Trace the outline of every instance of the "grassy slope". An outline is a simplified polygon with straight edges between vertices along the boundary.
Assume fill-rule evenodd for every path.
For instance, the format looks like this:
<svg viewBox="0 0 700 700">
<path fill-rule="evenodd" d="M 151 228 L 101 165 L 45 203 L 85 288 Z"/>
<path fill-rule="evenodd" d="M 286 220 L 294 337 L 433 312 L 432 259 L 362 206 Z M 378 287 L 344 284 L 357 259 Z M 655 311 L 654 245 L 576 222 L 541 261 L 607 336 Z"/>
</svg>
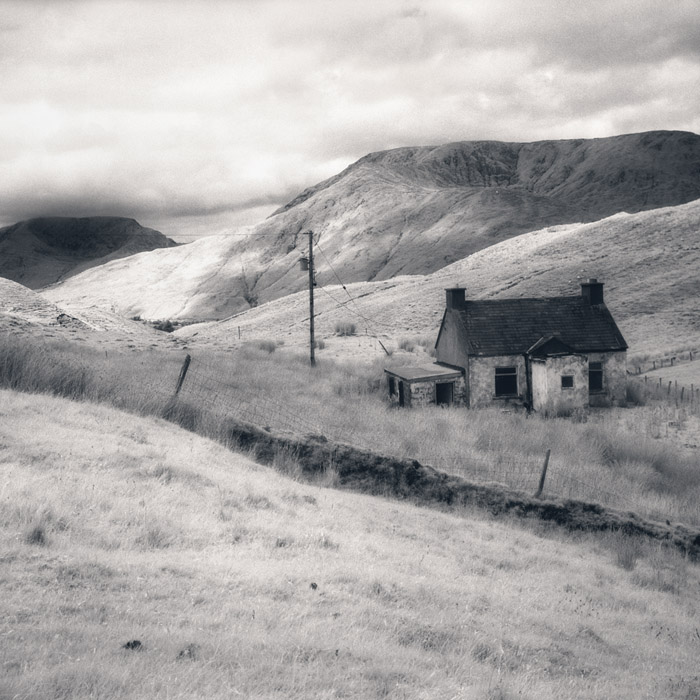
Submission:
<svg viewBox="0 0 700 700">
<path fill-rule="evenodd" d="M 700 621 L 695 603 L 700 583 L 698 568 L 658 548 L 635 549 L 625 540 L 554 539 L 470 513 L 460 517 L 293 482 L 213 443 L 156 420 L 141 419 L 102 407 L 4 391 L 0 392 L 1 538 L 0 698 L 150 697 L 381 698 L 485 697 L 490 698 L 689 698 L 700 692 L 696 669 Z M 120 648 L 131 638 L 144 643 L 141 653 Z"/>
<path fill-rule="evenodd" d="M 478 252 L 431 275 L 396 278 L 387 282 L 348 284 L 351 300 L 341 288 L 332 285 L 336 280 L 330 275 L 318 276 L 318 283 L 329 288 L 316 290 L 316 329 L 319 337 L 332 337 L 336 323 L 349 319 L 356 322 L 362 334 L 367 329 L 395 345 L 402 336 L 417 334 L 435 339 L 444 307 L 444 287 L 466 285 L 469 297 L 480 298 L 557 296 L 580 293 L 579 282 L 589 276 L 604 280 L 606 301 L 631 347 L 631 352 L 660 352 L 680 346 L 700 346 L 700 317 L 696 302 L 700 287 L 700 245 L 696 237 L 700 220 L 700 200 L 684 205 L 630 215 L 624 213 L 592 224 L 561 226 L 525 234 Z M 187 327 L 181 335 L 219 344 L 236 345 L 238 326 L 244 341 L 253 337 L 283 338 L 288 343 L 301 343 L 308 330 L 308 293 L 300 293 L 260 306 L 224 322 Z"/>
</svg>

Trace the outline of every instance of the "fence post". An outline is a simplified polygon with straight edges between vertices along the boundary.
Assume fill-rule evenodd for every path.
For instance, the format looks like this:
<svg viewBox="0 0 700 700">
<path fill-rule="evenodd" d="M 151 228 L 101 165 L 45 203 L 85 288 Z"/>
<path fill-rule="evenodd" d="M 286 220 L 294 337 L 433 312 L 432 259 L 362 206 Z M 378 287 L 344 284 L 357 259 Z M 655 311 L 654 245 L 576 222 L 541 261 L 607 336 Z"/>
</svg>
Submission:
<svg viewBox="0 0 700 700">
<path fill-rule="evenodd" d="M 542 494 L 546 477 L 551 451 L 551 449 L 547 449 L 542 470 L 537 491 L 534 496 L 536 498 L 540 498 Z"/>
<path fill-rule="evenodd" d="M 177 384 L 175 391 L 175 397 L 178 395 L 184 382 L 189 367 L 191 362 L 191 357 L 188 353 L 185 357 L 179 376 Z"/>
</svg>

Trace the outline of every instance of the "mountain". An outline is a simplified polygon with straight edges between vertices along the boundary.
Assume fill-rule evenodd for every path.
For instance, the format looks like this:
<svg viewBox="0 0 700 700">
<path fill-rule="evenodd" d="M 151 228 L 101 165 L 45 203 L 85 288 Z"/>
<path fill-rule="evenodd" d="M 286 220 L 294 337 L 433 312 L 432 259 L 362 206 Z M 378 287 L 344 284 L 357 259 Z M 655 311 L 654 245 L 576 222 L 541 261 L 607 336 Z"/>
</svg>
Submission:
<svg viewBox="0 0 700 700">
<path fill-rule="evenodd" d="M 386 346 L 396 348 L 401 339 L 422 336 L 430 346 L 435 342 L 445 303 L 444 288 L 459 285 L 466 287 L 468 298 L 542 297 L 579 294 L 579 282 L 594 276 L 605 283 L 605 300 L 629 344 L 631 353 L 667 351 L 681 346 L 700 347 L 700 312 L 697 301 L 700 295 L 700 199 L 684 205 L 631 214 L 618 214 L 594 223 L 554 226 L 518 236 L 480 251 L 434 273 L 423 276 L 401 276 L 388 281 L 347 284 L 347 293 L 328 275 L 319 275 L 315 301 L 316 337 L 325 339 L 332 347 L 337 323 L 354 322 L 359 330 L 356 346 L 365 334 L 380 336 Z M 285 346 L 306 346 L 308 334 L 308 292 L 300 292 L 244 312 L 229 320 L 190 326 L 177 332 L 180 337 L 221 346 L 235 344 L 240 333 L 243 343 L 257 337 L 284 341 Z"/>
<path fill-rule="evenodd" d="M 0 229 L 0 276 L 20 283 L 29 288 L 38 289 L 57 282 L 91 267 L 153 249 L 175 246 L 175 242 L 155 230 L 143 227 L 133 219 L 118 217 L 91 217 L 83 218 L 61 217 L 45 217 L 31 219 Z"/>
<path fill-rule="evenodd" d="M 304 288 L 308 281 L 296 263 L 307 247 L 305 231 L 313 229 L 317 241 L 316 268 L 319 275 L 345 282 L 386 280 L 402 274 L 429 274 L 484 248 L 526 232 L 553 225 L 594 221 L 622 211 L 633 212 L 681 204 L 700 198 L 700 136 L 685 132 L 660 131 L 598 139 L 547 141 L 533 143 L 461 142 L 434 147 L 404 148 L 370 154 L 328 180 L 308 189 L 249 232 L 201 240 L 173 250 L 162 250 L 95 268 L 62 283 L 55 298 L 117 305 L 124 314 L 152 318 L 217 319 Z"/>
</svg>

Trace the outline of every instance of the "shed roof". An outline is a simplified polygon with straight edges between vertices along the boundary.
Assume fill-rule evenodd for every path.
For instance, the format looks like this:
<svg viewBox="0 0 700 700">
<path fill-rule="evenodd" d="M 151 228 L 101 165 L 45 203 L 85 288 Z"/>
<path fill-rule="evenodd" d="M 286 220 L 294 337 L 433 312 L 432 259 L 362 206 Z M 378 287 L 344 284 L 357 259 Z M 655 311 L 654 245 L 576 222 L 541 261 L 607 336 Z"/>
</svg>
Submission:
<svg viewBox="0 0 700 700">
<path fill-rule="evenodd" d="M 386 368 L 384 371 L 406 381 L 429 381 L 434 379 L 438 380 L 459 377 L 464 371 L 449 365 L 437 363 L 431 364 Z"/>
<path fill-rule="evenodd" d="M 445 311 L 458 315 L 468 353 L 476 355 L 505 355 L 525 353 L 542 338 L 555 337 L 576 352 L 598 352 L 626 350 L 628 346 L 606 306 L 602 304 L 593 306 L 580 296 L 569 297 L 505 299 L 499 300 L 466 300 L 461 308 Z"/>
</svg>

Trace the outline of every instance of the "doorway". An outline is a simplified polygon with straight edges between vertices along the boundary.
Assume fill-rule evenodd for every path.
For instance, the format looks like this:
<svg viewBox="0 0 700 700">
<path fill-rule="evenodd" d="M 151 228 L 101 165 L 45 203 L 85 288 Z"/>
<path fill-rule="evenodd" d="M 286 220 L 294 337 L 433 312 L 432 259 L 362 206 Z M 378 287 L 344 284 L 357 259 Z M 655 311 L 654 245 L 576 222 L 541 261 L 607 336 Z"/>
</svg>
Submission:
<svg viewBox="0 0 700 700">
<path fill-rule="evenodd" d="M 436 383 L 436 405 L 451 405 L 453 401 L 454 386 L 454 382 L 449 382 L 445 383 Z"/>
</svg>

